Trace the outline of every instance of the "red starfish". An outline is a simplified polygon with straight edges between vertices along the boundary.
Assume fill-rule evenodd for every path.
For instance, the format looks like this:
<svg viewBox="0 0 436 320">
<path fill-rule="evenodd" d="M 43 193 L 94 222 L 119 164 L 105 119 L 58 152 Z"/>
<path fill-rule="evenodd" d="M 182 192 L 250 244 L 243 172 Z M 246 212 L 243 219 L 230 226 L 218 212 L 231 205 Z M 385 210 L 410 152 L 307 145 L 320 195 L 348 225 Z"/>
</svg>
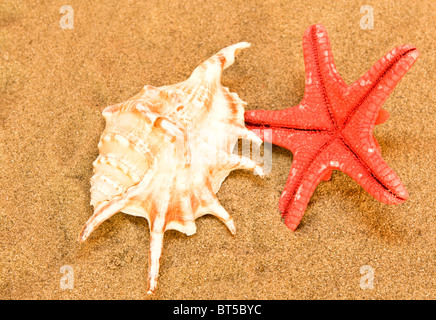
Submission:
<svg viewBox="0 0 436 320">
<path fill-rule="evenodd" d="M 245 116 L 247 127 L 254 130 L 264 140 L 290 150 L 294 156 L 290 173 L 279 203 L 279 209 L 288 227 L 294 231 L 298 226 L 312 194 L 321 180 L 329 180 L 332 169 L 338 169 L 346 173 L 358 183 L 377 200 L 389 204 L 400 204 L 408 198 L 408 193 L 398 177 L 382 158 L 380 148 L 373 134 L 374 126 L 387 120 L 389 113 L 380 107 L 403 76 L 413 64 L 419 55 L 418 49 L 410 45 L 405 45 L 395 48 L 379 61 L 359 79 L 348 87 L 336 70 L 329 41 L 325 27 L 318 24 L 308 28 L 303 37 L 303 45 L 306 77 L 304 98 L 298 106 L 278 111 L 268 111 L 264 110 L 246 111 Z"/>
</svg>

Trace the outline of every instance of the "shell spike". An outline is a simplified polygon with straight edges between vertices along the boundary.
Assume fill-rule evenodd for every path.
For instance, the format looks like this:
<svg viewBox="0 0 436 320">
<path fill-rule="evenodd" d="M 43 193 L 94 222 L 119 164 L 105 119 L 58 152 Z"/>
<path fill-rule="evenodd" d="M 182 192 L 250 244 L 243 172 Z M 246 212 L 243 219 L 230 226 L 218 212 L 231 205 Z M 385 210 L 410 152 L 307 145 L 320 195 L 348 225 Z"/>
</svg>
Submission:
<svg viewBox="0 0 436 320">
<path fill-rule="evenodd" d="M 236 135 L 239 138 L 245 139 L 250 141 L 257 145 L 257 146 L 261 146 L 263 142 L 264 141 L 253 132 L 242 126 L 235 126 L 233 127 L 232 128 L 232 133 Z"/>
<path fill-rule="evenodd" d="M 233 64 L 235 60 L 235 56 L 241 51 L 246 48 L 250 47 L 250 44 L 246 42 L 242 42 L 229 46 L 221 50 L 213 56 L 205 61 L 194 70 L 190 78 L 191 80 L 201 78 L 205 79 L 207 82 L 213 80 L 220 80 L 221 72 Z"/>
<path fill-rule="evenodd" d="M 223 64 L 223 69 L 225 69 L 232 65 L 234 63 L 235 57 L 242 50 L 251 46 L 251 44 L 247 42 L 241 42 L 227 47 L 218 52 L 217 55 L 218 56 L 222 55 L 225 59 L 224 63 Z"/>
<path fill-rule="evenodd" d="M 163 231 L 152 231 L 150 234 L 150 244 L 149 261 L 149 265 L 148 278 L 149 284 L 147 294 L 153 294 L 157 288 L 157 284 L 159 272 L 159 261 L 161 256 L 163 244 L 163 239 L 164 235 Z"/>
<path fill-rule="evenodd" d="M 84 242 L 89 236 L 99 225 L 112 216 L 116 213 L 123 209 L 124 205 L 123 201 L 118 197 L 110 201 L 97 207 L 93 215 L 89 218 L 84 227 L 79 235 L 78 240 L 80 242 Z"/>
<path fill-rule="evenodd" d="M 235 227 L 233 219 L 229 214 L 221 205 L 218 200 L 218 199 L 215 198 L 213 202 L 212 202 L 207 206 L 207 210 L 213 215 L 217 217 L 226 224 L 226 225 L 230 232 L 234 235 L 236 234 L 236 227 Z"/>
<path fill-rule="evenodd" d="M 263 178 L 265 175 L 264 171 L 263 171 L 262 167 L 252 160 L 246 157 L 241 156 L 233 154 L 232 154 L 228 157 L 227 161 L 227 165 L 225 165 L 229 167 L 233 170 L 236 169 L 240 169 L 251 170 L 253 171 L 261 177 Z"/>
</svg>

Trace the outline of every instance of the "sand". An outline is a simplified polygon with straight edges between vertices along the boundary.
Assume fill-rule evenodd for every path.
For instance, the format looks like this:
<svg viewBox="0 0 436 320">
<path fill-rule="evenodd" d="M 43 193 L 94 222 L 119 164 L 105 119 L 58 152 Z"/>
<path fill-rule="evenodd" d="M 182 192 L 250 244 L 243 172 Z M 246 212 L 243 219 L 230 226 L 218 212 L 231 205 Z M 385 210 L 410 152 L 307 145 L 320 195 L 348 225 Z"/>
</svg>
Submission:
<svg viewBox="0 0 436 320">
<path fill-rule="evenodd" d="M 430 1 L 381 1 L 374 5 L 374 30 L 361 30 L 360 25 L 362 1 L 330 3 L 323 1 L 186 1 L 182 3 L 161 1 L 0 1 L 0 299 L 436 299 L 435 186 L 436 127 L 435 120 L 435 4 Z M 226 179 L 217 195 L 222 204 L 234 218 L 237 230 L 234 238 L 218 219 L 208 215 L 197 220 L 197 233 L 189 237 L 174 231 L 166 232 L 158 290 L 154 296 L 147 296 L 149 231 L 146 220 L 119 213 L 101 225 L 83 245 L 77 242 L 78 233 L 92 212 L 89 189 L 93 160 L 98 156 L 97 143 L 104 126 L 103 108 L 132 96 L 146 84 L 158 86 L 184 80 L 196 65 L 225 46 L 246 40 L 253 45 L 238 56 L 236 63 L 223 73 L 223 83 L 248 103 L 247 109 L 281 109 L 298 104 L 304 94 L 303 31 L 313 23 L 323 23 L 328 30 L 337 67 L 346 82 L 353 82 L 394 46 L 413 43 L 422 55 L 383 105 L 392 117 L 374 130 L 385 160 L 397 172 L 411 195 L 403 205 L 391 206 L 378 202 L 345 174 L 335 171 L 331 181 L 320 183 L 311 199 L 301 224 L 295 233 L 285 227 L 278 212 L 278 200 L 287 178 L 292 159 L 290 151 L 274 146 L 272 150 L 272 171 L 262 180 L 250 172 L 235 171 Z M 74 30 L 61 30 L 59 9 L 67 3 L 74 9 Z M 72 289 L 61 289 L 61 266 L 72 267 L 74 281 Z M 373 289 L 362 289 L 361 281 L 370 271 L 359 272 L 364 265 L 373 271 Z"/>
</svg>

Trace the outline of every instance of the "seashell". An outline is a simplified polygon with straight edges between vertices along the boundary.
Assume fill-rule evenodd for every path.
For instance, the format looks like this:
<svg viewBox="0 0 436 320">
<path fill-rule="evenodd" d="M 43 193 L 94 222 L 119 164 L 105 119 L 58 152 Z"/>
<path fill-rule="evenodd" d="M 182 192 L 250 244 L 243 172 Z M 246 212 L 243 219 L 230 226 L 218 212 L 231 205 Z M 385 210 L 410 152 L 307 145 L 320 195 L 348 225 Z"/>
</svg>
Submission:
<svg viewBox="0 0 436 320">
<path fill-rule="evenodd" d="M 221 85 L 221 72 L 234 63 L 235 54 L 251 45 L 244 41 L 223 49 L 197 67 L 186 81 L 172 85 L 157 87 L 147 85 L 136 95 L 124 102 L 105 108 L 103 114 L 107 124 L 98 145 L 100 154 L 93 164 L 95 173 L 91 179 L 91 204 L 94 208 L 94 213 L 86 223 L 78 238 L 80 242 L 85 241 L 93 230 L 117 212 L 121 212 L 146 218 L 150 227 L 149 278 L 148 294 L 156 290 L 164 232 L 172 228 L 190 236 L 196 232 L 195 219 L 206 214 L 213 214 L 224 222 L 232 234 L 236 233 L 232 218 L 220 204 L 216 196 L 222 182 L 233 169 L 249 169 L 263 177 L 262 168 L 251 159 L 232 153 L 238 138 L 247 139 L 259 145 L 263 141 L 244 126 L 244 101 Z"/>
</svg>

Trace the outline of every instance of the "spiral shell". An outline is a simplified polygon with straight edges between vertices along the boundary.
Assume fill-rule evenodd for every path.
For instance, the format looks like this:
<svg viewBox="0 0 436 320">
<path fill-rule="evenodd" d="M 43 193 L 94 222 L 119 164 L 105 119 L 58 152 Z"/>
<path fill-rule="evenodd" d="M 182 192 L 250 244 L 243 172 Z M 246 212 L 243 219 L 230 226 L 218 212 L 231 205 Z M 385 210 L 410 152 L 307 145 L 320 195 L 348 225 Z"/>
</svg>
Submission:
<svg viewBox="0 0 436 320">
<path fill-rule="evenodd" d="M 135 96 L 124 102 L 105 108 L 103 114 L 107 124 L 98 145 L 100 154 L 93 164 L 95 173 L 91 179 L 91 203 L 94 207 L 94 213 L 86 223 L 78 239 L 82 243 L 98 225 L 116 213 L 121 212 L 146 218 L 150 227 L 149 282 L 148 294 L 156 290 L 164 231 L 172 229 L 191 235 L 196 232 L 195 219 L 206 214 L 213 214 L 224 222 L 233 235 L 235 231 L 234 221 L 221 205 L 215 195 L 224 180 L 233 169 L 250 169 L 263 176 L 262 168 L 251 159 L 232 153 L 238 138 L 248 139 L 260 145 L 262 141 L 244 126 L 244 103 L 237 95 L 221 85 L 221 74 L 223 70 L 233 64 L 235 55 L 241 50 L 250 46 L 247 42 L 242 42 L 223 49 L 197 67 L 186 81 L 172 85 L 157 87 L 147 85 Z"/>
</svg>

